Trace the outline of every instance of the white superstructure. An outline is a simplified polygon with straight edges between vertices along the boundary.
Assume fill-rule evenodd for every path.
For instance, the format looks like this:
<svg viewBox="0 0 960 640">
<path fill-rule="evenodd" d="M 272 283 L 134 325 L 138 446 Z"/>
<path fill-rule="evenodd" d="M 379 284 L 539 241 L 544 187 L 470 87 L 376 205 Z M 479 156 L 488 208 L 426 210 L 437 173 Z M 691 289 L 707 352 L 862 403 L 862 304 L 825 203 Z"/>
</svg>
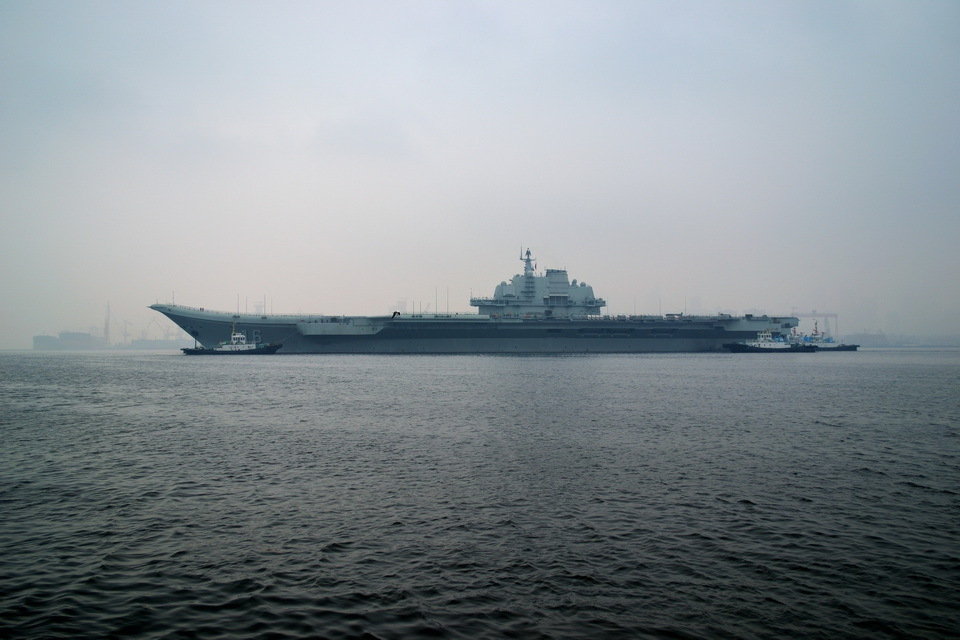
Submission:
<svg viewBox="0 0 960 640">
<path fill-rule="evenodd" d="M 547 269 L 544 275 L 536 275 L 530 248 L 519 258 L 524 264 L 524 273 L 513 276 L 510 282 L 501 282 L 495 289 L 493 297 L 489 298 L 472 297 L 469 304 L 478 308 L 479 313 L 494 318 L 528 317 L 560 318 L 583 317 L 599 315 L 600 311 L 606 304 L 605 300 L 595 297 L 592 287 L 583 282 L 569 281 L 567 271 L 560 269 Z"/>
</svg>

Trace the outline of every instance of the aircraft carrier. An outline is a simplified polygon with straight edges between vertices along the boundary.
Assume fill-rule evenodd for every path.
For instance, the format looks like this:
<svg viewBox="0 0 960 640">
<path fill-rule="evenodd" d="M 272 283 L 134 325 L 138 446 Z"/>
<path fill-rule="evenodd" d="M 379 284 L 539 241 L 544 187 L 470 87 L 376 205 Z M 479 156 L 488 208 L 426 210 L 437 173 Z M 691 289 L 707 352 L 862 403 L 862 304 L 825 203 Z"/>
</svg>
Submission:
<svg viewBox="0 0 960 640">
<path fill-rule="evenodd" d="M 532 354 L 682 352 L 721 352 L 725 343 L 753 339 L 761 331 L 783 336 L 799 324 L 798 318 L 745 315 L 688 316 L 684 314 L 611 316 L 600 313 L 606 302 L 595 296 L 592 287 L 576 280 L 570 281 L 566 270 L 550 269 L 537 273 L 529 248 L 520 258 L 524 265 L 523 272 L 499 284 L 490 298 L 470 298 L 478 314 L 420 313 L 377 316 L 293 315 L 236 313 L 172 304 L 154 304 L 149 307 L 165 315 L 206 348 L 229 339 L 234 330 L 244 333 L 252 343 L 283 343 L 279 353 L 404 354 L 490 354 L 507 353 Z"/>
</svg>

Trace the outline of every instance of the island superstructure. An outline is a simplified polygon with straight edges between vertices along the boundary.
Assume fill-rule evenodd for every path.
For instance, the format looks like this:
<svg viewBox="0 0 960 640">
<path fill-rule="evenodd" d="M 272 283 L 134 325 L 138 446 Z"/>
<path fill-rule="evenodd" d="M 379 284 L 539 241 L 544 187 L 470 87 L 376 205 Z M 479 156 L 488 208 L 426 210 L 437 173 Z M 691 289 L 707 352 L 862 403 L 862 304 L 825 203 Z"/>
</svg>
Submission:
<svg viewBox="0 0 960 640">
<path fill-rule="evenodd" d="M 369 316 L 262 314 L 235 313 L 173 304 L 154 304 L 149 307 L 165 315 L 203 346 L 212 347 L 230 338 L 232 331 L 242 331 L 251 343 L 283 343 L 278 353 L 438 353 L 454 354 L 497 353 L 631 353 L 654 352 L 720 352 L 724 343 L 754 338 L 760 331 L 783 336 L 800 323 L 795 316 L 733 315 L 690 316 L 685 314 L 613 316 L 600 314 L 607 302 L 595 296 L 592 286 L 569 279 L 565 269 L 548 269 L 542 274 L 537 274 L 529 248 L 520 258 L 524 265 L 523 273 L 499 284 L 490 298 L 474 297 L 469 303 L 478 309 L 478 314 L 422 313 Z"/>
</svg>

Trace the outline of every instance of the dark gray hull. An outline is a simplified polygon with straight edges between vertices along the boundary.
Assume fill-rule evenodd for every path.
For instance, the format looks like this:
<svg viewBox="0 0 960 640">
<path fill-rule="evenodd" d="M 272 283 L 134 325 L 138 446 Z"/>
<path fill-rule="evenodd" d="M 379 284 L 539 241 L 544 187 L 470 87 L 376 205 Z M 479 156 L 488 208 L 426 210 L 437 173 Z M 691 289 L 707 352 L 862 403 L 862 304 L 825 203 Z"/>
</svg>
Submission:
<svg viewBox="0 0 960 640">
<path fill-rule="evenodd" d="M 733 353 L 813 353 L 818 350 L 816 346 L 795 344 L 789 346 L 785 348 L 779 347 L 772 347 L 758 346 L 742 343 L 729 343 L 722 346 Z"/>
<path fill-rule="evenodd" d="M 857 351 L 860 345 L 854 344 L 849 345 L 845 344 L 841 344 L 826 346 L 819 344 L 817 345 L 817 350 L 821 352 L 846 352 Z"/>
<path fill-rule="evenodd" d="M 227 350 L 204 348 L 180 348 L 185 355 L 197 355 L 230 356 L 261 355 L 275 354 L 284 345 L 280 344 L 267 344 L 254 349 L 238 350 Z"/>
<path fill-rule="evenodd" d="M 670 339 L 607 338 L 573 339 L 542 337 L 529 337 L 512 339 L 474 338 L 449 339 L 437 338 L 365 339 L 326 341 L 311 341 L 289 348 L 285 345 L 279 353 L 379 354 L 565 354 L 588 353 L 641 353 L 702 352 L 721 351 L 720 340 L 680 338 Z"/>
</svg>

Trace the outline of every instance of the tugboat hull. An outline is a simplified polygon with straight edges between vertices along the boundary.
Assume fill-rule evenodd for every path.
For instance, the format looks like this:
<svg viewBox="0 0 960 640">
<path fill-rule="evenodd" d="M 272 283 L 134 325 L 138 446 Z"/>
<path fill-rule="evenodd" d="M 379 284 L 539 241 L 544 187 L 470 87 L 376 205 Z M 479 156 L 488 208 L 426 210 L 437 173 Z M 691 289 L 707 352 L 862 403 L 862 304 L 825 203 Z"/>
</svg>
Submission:
<svg viewBox="0 0 960 640">
<path fill-rule="evenodd" d="M 843 351 L 857 351 L 860 345 L 854 344 L 849 345 L 845 344 L 832 344 L 828 346 L 822 345 L 824 344 L 815 345 L 818 351 L 824 352 Z"/>
<path fill-rule="evenodd" d="M 182 352 L 187 355 L 252 355 L 275 354 L 282 346 L 282 344 L 270 344 L 256 347 L 257 348 L 242 350 L 222 350 L 199 347 L 195 348 L 181 348 Z"/>
<path fill-rule="evenodd" d="M 818 348 L 814 345 L 793 344 L 782 347 L 769 347 L 757 346 L 741 343 L 724 343 L 723 347 L 733 353 L 809 353 L 818 351 Z"/>
</svg>

